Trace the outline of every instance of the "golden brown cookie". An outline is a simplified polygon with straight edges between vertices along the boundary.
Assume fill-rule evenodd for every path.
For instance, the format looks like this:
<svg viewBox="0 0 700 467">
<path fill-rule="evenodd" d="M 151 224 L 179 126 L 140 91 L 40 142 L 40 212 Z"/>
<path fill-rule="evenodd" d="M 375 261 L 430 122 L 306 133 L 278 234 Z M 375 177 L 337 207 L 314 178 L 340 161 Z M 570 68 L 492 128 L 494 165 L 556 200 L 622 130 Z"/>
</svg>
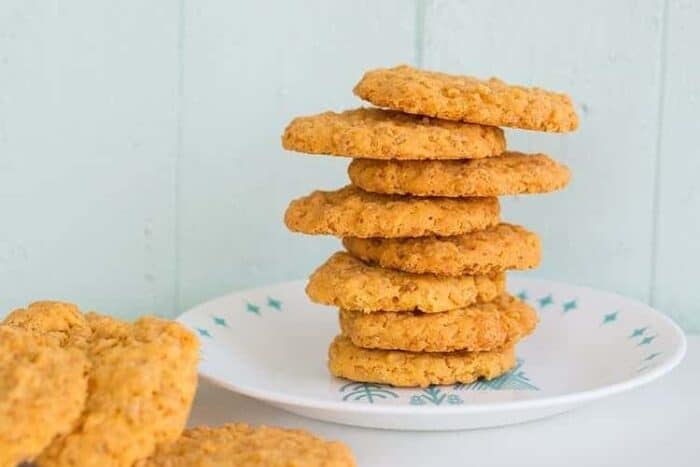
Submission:
<svg viewBox="0 0 700 467">
<path fill-rule="evenodd" d="M 404 65 L 393 68 L 370 70 L 353 89 L 356 95 L 376 105 L 409 113 L 451 120 L 552 132 L 565 132 L 575 130 L 578 126 L 578 119 L 571 99 L 565 94 L 553 92 L 534 87 L 510 85 L 496 78 L 485 80 L 469 77 L 417 69 Z"/>
<path fill-rule="evenodd" d="M 14 326 L 42 334 L 47 334 L 53 337 L 63 346 L 69 345 L 84 348 L 87 344 L 92 332 L 83 315 L 75 304 L 55 301 L 38 301 L 32 303 L 25 309 L 20 308 L 13 311 L 4 319 L 3 324 Z"/>
<path fill-rule="evenodd" d="M 40 466 L 82 465 L 129 465 L 150 455 L 159 444 L 174 442 L 183 431 L 196 387 L 198 352 L 196 337 L 178 323 L 149 317 L 141 318 L 132 325 L 107 317 L 91 314 L 86 316 L 94 334 L 88 352 L 92 365 L 89 382 L 90 392 L 77 428 L 70 434 L 56 439 L 38 459 Z"/>
<path fill-rule="evenodd" d="M 513 368 L 516 362 L 514 346 L 487 352 L 474 352 L 462 351 L 442 353 L 409 352 L 397 350 L 387 350 L 365 349 L 355 346 L 346 336 L 336 336 L 329 349 L 329 369 L 334 376 L 346 378 L 355 381 L 390 384 L 394 386 L 415 387 L 425 387 L 435 384 L 471 383 L 481 378 L 492 379 L 501 375 Z"/>
<path fill-rule="evenodd" d="M 57 436 L 71 431 L 83 408 L 87 393 L 87 377 L 88 363 L 83 353 L 75 349 L 62 349 L 57 340 L 49 336 L 35 334 L 29 331 L 10 326 L 2 325 L 0 329 L 0 466 L 12 466 L 31 461 Z"/>
<path fill-rule="evenodd" d="M 362 312 L 419 310 L 425 313 L 440 312 L 462 307 L 478 302 L 486 302 L 492 300 L 505 290 L 505 274 L 466 276 L 439 276 L 431 274 L 415 274 L 372 266 L 344 252 L 337 252 L 332 256 L 311 275 L 306 290 L 307 295 L 314 302 Z"/>
<path fill-rule="evenodd" d="M 202 466 L 270 467 L 352 467 L 356 465 L 354 457 L 348 447 L 340 442 L 325 441 L 304 430 L 261 426 L 256 428 L 243 423 L 233 423 L 214 428 L 200 427 L 186 430 L 175 443 L 159 448 L 150 458 L 137 464 L 137 467 L 179 467 Z"/>
<path fill-rule="evenodd" d="M 543 154 L 528 155 L 516 152 L 508 152 L 501 156 L 478 160 L 450 161 L 379 161 L 364 159 L 354 159 L 347 170 L 353 184 L 367 191 L 388 194 L 410 194 L 418 196 L 443 196 L 447 197 L 494 196 L 543 193 L 559 190 L 568 184 L 570 177 L 569 169 Z"/>
<path fill-rule="evenodd" d="M 419 198 L 368 193 L 350 185 L 335 191 L 316 191 L 309 195 L 292 201 L 285 214 L 285 223 L 290 230 L 308 234 L 325 234 L 339 236 L 395 238 L 393 237 L 417 237 L 429 235 L 453 235 L 480 230 L 496 224 L 499 220 L 500 206 L 496 197 L 450 199 L 446 198 Z"/>
<path fill-rule="evenodd" d="M 36 461 L 42 466 L 80 465 L 84 466 L 129 465 L 148 456 L 161 443 L 174 442 L 184 428 L 196 387 L 198 355 L 198 343 L 192 333 L 176 322 L 149 317 L 141 318 L 132 324 L 113 318 L 92 313 L 81 315 L 75 306 L 57 302 L 40 302 L 22 310 L 16 310 L 5 321 L 14 326 L 31 328 L 61 342 L 64 346 L 82 351 L 90 363 L 87 400 L 73 431 L 54 439 Z"/>
<path fill-rule="evenodd" d="M 417 160 L 428 159 L 475 159 L 499 155 L 505 150 L 505 139 L 500 128 L 422 117 L 389 110 L 370 108 L 360 108 L 339 113 L 327 112 L 317 115 L 295 118 L 286 128 L 282 138 L 282 144 L 285 149 L 314 154 L 325 154 L 360 158 Z"/>
<path fill-rule="evenodd" d="M 358 311 L 340 310 L 340 321 L 342 332 L 358 347 L 373 349 L 400 350 L 415 352 L 448 352 L 460 350 L 473 351 L 489 351 L 513 344 L 534 330 L 538 319 L 534 309 L 514 297 L 505 294 L 490 302 L 439 313 L 428 314 L 419 312 L 380 312 L 367 314 Z"/>
<path fill-rule="evenodd" d="M 391 268 L 413 273 L 423 274 L 428 273 L 453 276 L 481 274 L 489 274 L 514 269 L 531 269 L 538 266 L 541 258 L 541 247 L 538 235 L 520 226 L 503 223 L 488 229 L 467 234 L 447 237 L 398 238 L 394 239 L 345 237 L 342 244 L 353 256 L 385 268 Z"/>
</svg>

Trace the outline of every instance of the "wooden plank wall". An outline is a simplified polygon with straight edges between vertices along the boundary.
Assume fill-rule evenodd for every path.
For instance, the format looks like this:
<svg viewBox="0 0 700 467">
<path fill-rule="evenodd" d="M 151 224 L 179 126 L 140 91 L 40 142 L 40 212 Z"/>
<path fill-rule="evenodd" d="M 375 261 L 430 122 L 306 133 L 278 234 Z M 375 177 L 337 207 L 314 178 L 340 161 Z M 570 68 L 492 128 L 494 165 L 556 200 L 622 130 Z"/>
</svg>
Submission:
<svg viewBox="0 0 700 467">
<path fill-rule="evenodd" d="M 568 191 L 547 196 L 507 199 L 504 215 L 543 234 L 546 262 L 535 275 L 603 288 L 652 302 L 691 330 L 700 331 L 700 289 L 693 286 L 694 264 L 700 263 L 700 190 L 696 181 L 700 164 L 692 139 L 700 127 L 695 108 L 700 102 L 700 66 L 695 56 L 700 37 L 700 9 L 695 2 L 676 0 L 572 1 L 384 1 L 332 2 L 126 1 L 29 2 L 10 0 L 0 3 L 0 241 L 0 311 L 43 297 L 59 297 L 124 316 L 150 312 L 171 316 L 196 303 L 226 291 L 304 276 L 339 245 L 336 240 L 290 235 L 280 222 L 287 200 L 318 187 L 331 188 L 345 183 L 346 160 L 287 154 L 280 149 L 279 136 L 285 124 L 296 115 L 359 105 L 350 90 L 365 69 L 404 62 L 455 72 L 502 78 L 569 91 L 576 100 L 582 120 L 580 132 L 570 135 L 547 135 L 509 130 L 511 148 L 549 153 L 570 165 L 576 177 Z"/>
<path fill-rule="evenodd" d="M 173 192 L 177 146 L 174 138 L 178 111 L 178 6 L 169 2 L 115 2 L 86 0 L 67 2 L 3 0 L 0 6 L 0 311 L 42 298 L 56 298 L 77 301 L 87 308 L 93 307 L 127 316 L 153 311 L 164 312 L 174 309 L 175 203 Z"/>
</svg>

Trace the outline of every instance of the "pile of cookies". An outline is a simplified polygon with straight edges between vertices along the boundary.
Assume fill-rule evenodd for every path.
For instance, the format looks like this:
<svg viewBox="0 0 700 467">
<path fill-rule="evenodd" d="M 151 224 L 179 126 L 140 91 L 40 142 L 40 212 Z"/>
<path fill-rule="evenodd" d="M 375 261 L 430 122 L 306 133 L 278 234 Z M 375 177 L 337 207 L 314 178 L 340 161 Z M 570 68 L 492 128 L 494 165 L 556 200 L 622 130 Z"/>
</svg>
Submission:
<svg viewBox="0 0 700 467">
<path fill-rule="evenodd" d="M 306 153 L 353 157 L 348 171 L 351 184 L 334 191 L 318 191 L 290 203 L 284 219 L 290 231 L 339 236 L 347 252 L 337 252 L 313 273 L 306 290 L 312 302 L 338 306 L 342 333 L 331 343 L 328 357 L 331 374 L 357 381 L 384 383 L 400 386 L 465 383 L 497 377 L 515 366 L 515 343 L 533 331 L 538 320 L 535 310 L 507 293 L 505 271 L 533 269 L 540 263 L 541 250 L 538 236 L 524 227 L 501 222 L 498 196 L 544 193 L 562 189 L 570 179 L 569 169 L 545 155 L 507 151 L 502 126 L 551 132 L 574 131 L 579 122 L 569 96 L 536 88 L 509 85 L 497 79 L 482 80 L 401 66 L 367 72 L 353 90 L 356 95 L 377 106 L 296 118 L 287 127 L 281 140 L 285 149 Z"/>
<path fill-rule="evenodd" d="M 82 314 L 74 304 L 44 301 L 11 312 L 0 325 L 0 467 L 12 467 L 29 462 L 40 467 L 49 466 L 141 467 L 206 465 L 216 466 L 301 465 L 355 466 L 354 457 L 343 443 L 324 441 L 304 431 L 264 427 L 256 428 L 240 423 L 214 428 L 203 427 L 184 430 L 197 385 L 198 343 L 192 333 L 176 322 L 146 316 L 130 323 L 95 313 Z"/>
</svg>

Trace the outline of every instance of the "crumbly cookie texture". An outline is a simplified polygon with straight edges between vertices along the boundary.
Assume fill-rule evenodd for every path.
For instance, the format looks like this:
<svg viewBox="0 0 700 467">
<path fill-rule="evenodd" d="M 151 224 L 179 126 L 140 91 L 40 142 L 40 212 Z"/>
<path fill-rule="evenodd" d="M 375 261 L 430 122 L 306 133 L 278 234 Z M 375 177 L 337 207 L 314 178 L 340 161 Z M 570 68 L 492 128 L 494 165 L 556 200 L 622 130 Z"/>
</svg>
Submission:
<svg viewBox="0 0 700 467">
<path fill-rule="evenodd" d="M 505 149 L 505 138 L 500 128 L 444 120 L 412 115 L 396 111 L 372 108 L 360 108 L 339 113 L 327 112 L 316 115 L 295 118 L 286 128 L 282 138 L 282 144 L 285 149 L 312 154 L 324 154 L 359 158 L 419 160 L 430 159 L 476 159 L 500 155 Z"/>
<path fill-rule="evenodd" d="M 458 121 L 552 132 L 566 132 L 575 130 L 578 126 L 578 118 L 569 95 L 536 88 L 508 84 L 496 78 L 484 80 L 472 77 L 455 75 L 418 69 L 405 65 L 392 68 L 372 70 L 366 73 L 353 90 L 356 95 L 376 105 L 409 113 Z"/>
<path fill-rule="evenodd" d="M 525 270 L 537 267 L 541 259 L 541 244 L 538 235 L 520 226 L 503 223 L 488 229 L 463 235 L 443 237 L 400 238 L 394 239 L 345 237 L 343 241 L 345 248 L 354 256 L 381 267 L 401 270 L 407 272 L 422 274 L 428 273 L 455 276 L 479 274 L 491 274 L 513 269 Z"/>
<path fill-rule="evenodd" d="M 400 350 L 415 352 L 448 352 L 461 350 L 474 351 L 491 351 L 515 343 L 533 331 L 538 321 L 537 314 L 533 308 L 514 297 L 505 294 L 490 302 L 439 313 L 428 314 L 419 312 L 380 312 L 368 314 L 356 311 L 340 310 L 340 321 L 342 332 L 358 347 L 373 349 Z"/>
<path fill-rule="evenodd" d="M 107 317 L 91 314 L 86 318 L 95 333 L 88 352 L 92 365 L 90 376 L 90 392 L 78 426 L 73 432 L 54 441 L 38 460 L 41 466 L 81 465 L 86 466 L 129 465 L 150 455 L 159 444 L 174 442 L 183 431 L 195 391 L 198 344 L 195 337 L 178 323 L 149 317 L 141 318 L 132 325 Z"/>
<path fill-rule="evenodd" d="M 508 152 L 501 156 L 481 160 L 459 161 L 380 161 L 364 159 L 354 159 L 347 170 L 353 184 L 367 191 L 388 194 L 410 194 L 418 196 L 443 196 L 448 197 L 493 196 L 544 193 L 560 190 L 567 185 L 570 179 L 570 170 L 543 154 L 530 155 L 516 152 Z"/>
<path fill-rule="evenodd" d="M 333 375 L 356 381 L 389 384 L 402 387 L 425 387 L 435 384 L 471 383 L 481 378 L 492 379 L 501 375 L 515 366 L 515 357 L 514 346 L 509 346 L 495 351 L 483 352 L 474 352 L 462 351 L 442 353 L 417 352 L 409 352 L 397 350 L 386 350 L 366 349 L 355 346 L 346 336 L 336 336 L 329 349 L 329 369 Z"/>
<path fill-rule="evenodd" d="M 56 437 L 71 431 L 83 408 L 87 393 L 87 381 L 88 361 L 80 350 L 61 348 L 56 339 L 12 326 L 0 325 L 0 466 L 14 466 L 24 462 L 31 462 Z"/>
<path fill-rule="evenodd" d="M 394 237 L 417 237 L 429 235 L 453 235 L 476 231 L 495 225 L 499 221 L 500 209 L 498 199 L 494 197 L 448 199 L 450 198 L 421 198 L 373 194 L 350 185 L 335 191 L 316 191 L 309 195 L 292 201 L 285 214 L 285 223 L 290 230 L 308 234 L 325 234 L 339 236 L 396 238 Z"/>
<path fill-rule="evenodd" d="M 87 346 L 92 332 L 83 315 L 77 306 L 71 303 L 55 301 L 38 301 L 30 304 L 25 308 L 17 309 L 8 314 L 2 323 L 32 331 L 36 333 L 45 334 L 55 339 L 62 346 L 79 347 L 83 349 Z"/>
<path fill-rule="evenodd" d="M 133 324 L 94 313 L 83 315 L 73 305 L 56 302 L 41 302 L 32 305 L 25 310 L 18 310 L 9 315 L 6 321 L 14 326 L 29 328 L 61 343 L 66 348 L 80 350 L 89 360 L 88 391 L 83 410 L 73 430 L 64 435 L 56 437 L 36 460 L 41 467 L 70 465 L 91 466 L 124 466 L 149 456 L 159 444 L 172 442 L 179 436 L 184 428 L 196 387 L 199 343 L 192 333 L 176 322 L 150 317 L 141 318 Z"/>
<path fill-rule="evenodd" d="M 187 467 L 191 466 L 282 467 L 352 467 L 356 465 L 354 457 L 348 447 L 342 443 L 323 440 L 304 430 L 269 427 L 252 427 L 244 423 L 234 423 L 215 428 L 201 427 L 186 430 L 175 443 L 161 447 L 148 459 L 137 464 L 137 467 Z"/>
<path fill-rule="evenodd" d="M 435 313 L 467 306 L 474 303 L 491 301 L 505 290 L 505 274 L 501 273 L 490 275 L 464 276 L 459 277 L 428 274 L 414 274 L 370 265 L 344 252 L 338 252 L 333 255 L 311 275 L 305 292 L 313 302 L 366 313 L 378 311 L 404 311 L 419 310 L 425 313 Z"/>
</svg>

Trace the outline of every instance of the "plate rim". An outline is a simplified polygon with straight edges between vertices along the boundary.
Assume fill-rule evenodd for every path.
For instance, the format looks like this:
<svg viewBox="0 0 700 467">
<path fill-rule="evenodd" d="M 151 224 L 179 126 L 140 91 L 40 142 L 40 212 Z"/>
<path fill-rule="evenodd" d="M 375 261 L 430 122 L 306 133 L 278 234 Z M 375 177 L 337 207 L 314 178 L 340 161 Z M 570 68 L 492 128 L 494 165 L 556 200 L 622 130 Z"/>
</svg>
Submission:
<svg viewBox="0 0 700 467">
<path fill-rule="evenodd" d="M 440 414 L 460 415 L 525 410 L 566 405 L 578 405 L 601 398 L 625 392 L 645 385 L 672 371 L 683 359 L 687 350 L 687 341 L 685 333 L 673 319 L 650 305 L 635 299 L 604 290 L 541 278 L 521 277 L 512 277 L 517 282 L 526 282 L 578 288 L 590 292 L 634 303 L 655 314 L 671 328 L 679 344 L 670 358 L 664 363 L 644 373 L 623 381 L 596 388 L 540 398 L 514 401 L 481 403 L 417 408 L 409 405 L 405 406 L 374 404 L 356 404 L 339 401 L 324 401 L 310 397 L 289 395 L 282 392 L 255 389 L 227 382 L 204 373 L 201 364 L 198 370 L 199 376 L 212 384 L 242 395 L 270 403 L 312 409 L 338 412 L 397 415 L 421 415 Z M 304 278 L 244 289 L 236 290 L 193 306 L 178 316 L 175 320 L 189 328 L 188 324 L 182 320 L 188 315 L 194 314 L 200 309 L 231 296 L 271 288 L 304 283 Z"/>
</svg>

